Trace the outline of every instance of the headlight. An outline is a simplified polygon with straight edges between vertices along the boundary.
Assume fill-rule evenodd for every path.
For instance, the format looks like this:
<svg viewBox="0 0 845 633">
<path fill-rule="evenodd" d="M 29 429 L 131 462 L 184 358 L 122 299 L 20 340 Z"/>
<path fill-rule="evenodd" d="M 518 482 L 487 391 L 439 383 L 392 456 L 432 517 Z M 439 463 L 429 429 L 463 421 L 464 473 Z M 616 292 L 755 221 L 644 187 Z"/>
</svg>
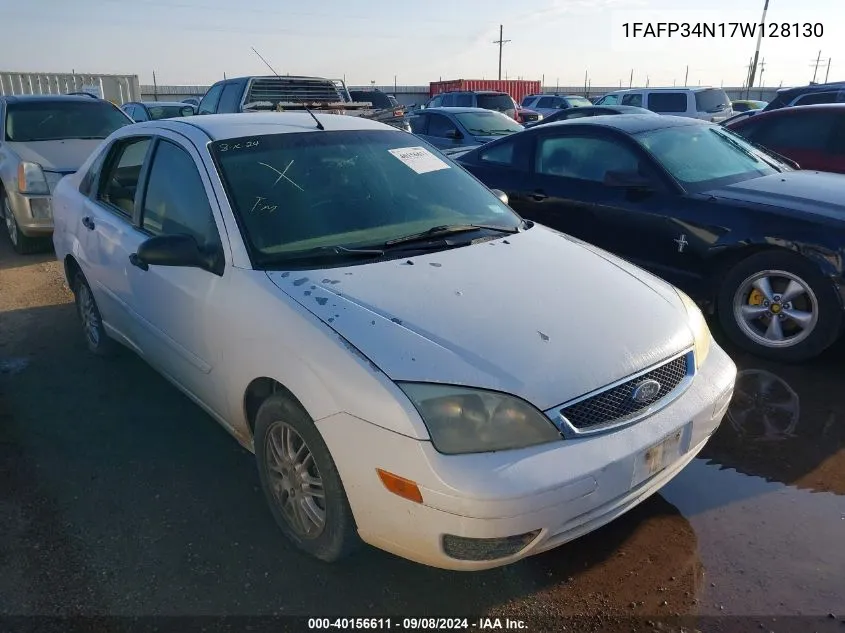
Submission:
<svg viewBox="0 0 845 633">
<path fill-rule="evenodd" d="M 434 446 L 439 452 L 449 454 L 477 453 L 521 448 L 561 440 L 561 434 L 549 419 L 529 404 L 513 396 L 484 390 L 435 384 L 413 383 L 398 383 L 400 387 L 416 407 L 428 429 Z"/>
<path fill-rule="evenodd" d="M 696 369 L 703 365 L 710 350 L 710 346 L 712 338 L 708 325 L 701 311 L 693 300 L 679 289 L 675 289 L 685 306 L 689 319 L 689 323 L 694 335 L 694 350 Z"/>
<path fill-rule="evenodd" d="M 20 192 L 28 194 L 49 195 L 50 191 L 43 171 L 40 165 L 32 162 L 20 162 L 18 170 L 18 187 Z"/>
</svg>

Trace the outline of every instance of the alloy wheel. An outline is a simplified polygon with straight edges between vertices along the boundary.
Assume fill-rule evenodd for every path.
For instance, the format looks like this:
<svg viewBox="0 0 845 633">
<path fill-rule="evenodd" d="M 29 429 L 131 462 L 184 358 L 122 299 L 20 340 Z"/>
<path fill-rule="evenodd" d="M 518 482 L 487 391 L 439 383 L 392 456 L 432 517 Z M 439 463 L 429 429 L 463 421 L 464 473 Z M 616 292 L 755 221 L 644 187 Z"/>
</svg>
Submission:
<svg viewBox="0 0 845 633">
<path fill-rule="evenodd" d="M 82 283 L 78 290 L 80 316 L 85 334 L 92 346 L 97 347 L 100 343 L 100 335 L 101 321 L 91 292 L 87 285 Z"/>
</svg>

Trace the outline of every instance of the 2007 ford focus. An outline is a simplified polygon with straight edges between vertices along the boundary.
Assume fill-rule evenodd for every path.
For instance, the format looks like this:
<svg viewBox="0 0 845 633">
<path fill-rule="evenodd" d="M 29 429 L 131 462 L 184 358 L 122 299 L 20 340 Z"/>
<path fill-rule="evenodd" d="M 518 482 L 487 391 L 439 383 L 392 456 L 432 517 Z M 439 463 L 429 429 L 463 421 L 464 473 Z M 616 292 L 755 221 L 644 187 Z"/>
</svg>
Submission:
<svg viewBox="0 0 845 633">
<path fill-rule="evenodd" d="M 266 500 L 282 532 L 302 549 L 323 560 L 335 561 L 362 541 L 404 557 L 443 569 L 476 570 L 504 565 L 557 546 L 596 529 L 655 493 L 694 458 L 717 428 L 731 398 L 737 369 L 713 340 L 701 313 L 689 298 L 661 280 L 603 251 L 523 219 L 468 173 L 406 132 L 359 118 L 301 113 L 198 116 L 130 125 L 112 134 L 79 172 L 60 181 L 54 196 L 54 244 L 75 295 L 89 350 L 104 355 L 124 346 L 136 352 L 200 405 L 255 455 Z"/>
</svg>

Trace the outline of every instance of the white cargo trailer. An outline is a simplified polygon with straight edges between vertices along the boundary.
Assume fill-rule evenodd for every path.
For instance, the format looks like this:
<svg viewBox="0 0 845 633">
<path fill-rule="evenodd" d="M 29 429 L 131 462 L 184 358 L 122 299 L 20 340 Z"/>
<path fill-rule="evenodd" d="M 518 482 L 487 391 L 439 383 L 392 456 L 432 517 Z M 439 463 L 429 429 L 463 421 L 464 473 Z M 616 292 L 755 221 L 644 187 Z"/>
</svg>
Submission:
<svg viewBox="0 0 845 633">
<path fill-rule="evenodd" d="M 63 94 L 85 92 L 121 105 L 127 102 L 140 100 L 141 96 L 139 79 L 137 75 L 94 74 L 82 73 L 29 73 L 0 71 L 0 95 Z"/>
</svg>

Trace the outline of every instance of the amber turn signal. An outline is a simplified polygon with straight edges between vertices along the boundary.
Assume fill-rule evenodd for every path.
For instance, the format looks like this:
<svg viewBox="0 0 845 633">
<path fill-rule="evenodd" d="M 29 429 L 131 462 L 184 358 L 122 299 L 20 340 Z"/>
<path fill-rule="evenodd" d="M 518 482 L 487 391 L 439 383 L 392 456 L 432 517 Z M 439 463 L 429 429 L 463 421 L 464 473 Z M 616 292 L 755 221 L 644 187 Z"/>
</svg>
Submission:
<svg viewBox="0 0 845 633">
<path fill-rule="evenodd" d="M 383 470 L 376 468 L 378 475 L 386 489 L 399 496 L 414 502 L 419 503 L 423 502 L 422 494 L 415 482 L 398 476 Z"/>
</svg>

